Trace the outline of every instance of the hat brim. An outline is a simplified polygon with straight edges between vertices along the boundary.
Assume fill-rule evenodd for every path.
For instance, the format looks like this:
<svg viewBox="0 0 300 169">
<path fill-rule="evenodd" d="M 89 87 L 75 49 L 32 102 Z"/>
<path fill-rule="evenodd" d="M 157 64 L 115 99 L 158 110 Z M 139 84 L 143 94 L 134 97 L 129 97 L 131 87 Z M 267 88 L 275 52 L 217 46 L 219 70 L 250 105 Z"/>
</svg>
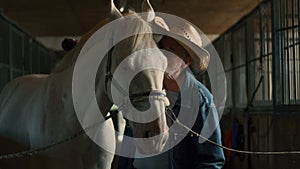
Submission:
<svg viewBox="0 0 300 169">
<path fill-rule="evenodd" d="M 187 52 L 188 52 L 192 59 L 194 63 L 193 68 L 197 67 L 198 70 L 197 71 L 202 73 L 206 70 L 209 63 L 210 56 L 209 52 L 205 49 L 196 45 L 188 40 L 187 40 L 184 38 L 180 40 L 178 39 L 174 39 L 183 47 L 184 47 Z M 179 36 L 178 38 L 180 38 Z"/>
<path fill-rule="evenodd" d="M 155 35 L 155 39 L 157 42 L 161 40 L 163 36 L 167 36 L 172 38 L 176 41 L 183 47 L 184 47 L 189 54 L 193 60 L 193 68 L 195 68 L 198 70 L 194 70 L 201 73 L 205 72 L 207 68 L 209 63 L 210 55 L 208 51 L 202 47 L 201 47 L 190 41 L 184 37 L 171 32 L 159 26 L 154 23 L 151 28 L 155 31 L 153 32 L 159 32 Z"/>
</svg>

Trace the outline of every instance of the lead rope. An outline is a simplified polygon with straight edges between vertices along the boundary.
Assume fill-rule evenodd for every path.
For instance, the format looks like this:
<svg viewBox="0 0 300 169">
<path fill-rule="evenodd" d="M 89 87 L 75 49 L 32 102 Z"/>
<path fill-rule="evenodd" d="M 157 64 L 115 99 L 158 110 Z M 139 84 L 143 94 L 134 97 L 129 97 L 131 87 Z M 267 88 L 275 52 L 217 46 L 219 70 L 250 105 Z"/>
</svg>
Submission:
<svg viewBox="0 0 300 169">
<path fill-rule="evenodd" d="M 65 139 L 63 139 L 54 143 L 52 143 L 43 147 L 27 150 L 15 153 L 12 153 L 4 155 L 0 155 L 0 161 L 2 160 L 6 160 L 20 158 L 32 156 L 41 152 L 42 152 L 46 151 L 54 147 L 70 141 L 84 134 L 90 130 L 96 127 L 100 124 L 104 122 L 102 121 L 100 121 L 83 129 L 71 136 Z M 110 111 L 110 113 L 111 114 L 105 117 L 105 121 L 112 117 L 113 116 L 119 112 L 114 110 Z"/>
<path fill-rule="evenodd" d="M 198 137 L 199 137 L 205 140 L 211 144 L 212 144 L 225 150 L 226 150 L 238 153 L 246 154 L 263 155 L 277 155 L 294 154 L 300 154 L 300 151 L 247 151 L 239 150 L 227 147 L 226 147 L 215 142 L 194 131 L 185 125 L 180 122 L 176 117 L 172 109 L 168 108 L 167 108 L 171 113 L 173 115 L 171 115 L 168 113 L 166 113 L 172 121 L 177 123 L 179 125 L 184 128 Z"/>
</svg>

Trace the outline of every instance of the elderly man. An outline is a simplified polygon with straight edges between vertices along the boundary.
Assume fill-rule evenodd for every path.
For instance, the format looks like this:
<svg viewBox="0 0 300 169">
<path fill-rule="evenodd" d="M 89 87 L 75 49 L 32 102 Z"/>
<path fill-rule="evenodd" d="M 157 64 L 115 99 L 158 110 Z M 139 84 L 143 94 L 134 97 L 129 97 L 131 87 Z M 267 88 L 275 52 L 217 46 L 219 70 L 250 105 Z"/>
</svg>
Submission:
<svg viewBox="0 0 300 169">
<path fill-rule="evenodd" d="M 160 37 L 158 41 L 158 45 L 167 58 L 168 62 L 168 66 L 165 75 L 164 82 L 164 86 L 167 92 L 168 99 L 170 100 L 170 107 L 172 111 L 171 116 L 178 119 L 184 124 L 188 126 L 194 131 L 200 134 L 203 128 L 208 115 L 210 112 L 214 114 L 214 120 L 210 122 L 209 127 L 206 128 L 206 133 L 210 133 L 208 139 L 221 145 L 221 135 L 218 118 L 218 113 L 213 101 L 212 95 L 206 87 L 194 77 L 193 73 L 201 73 L 205 72 L 209 62 L 210 56 L 208 52 L 202 47 L 202 40 L 198 32 L 194 27 L 187 23 L 179 25 L 167 25 L 162 18 L 156 17 L 154 21 L 158 26 L 166 30 L 166 35 Z M 133 166 L 138 169 L 149 169 L 153 168 L 170 169 L 199 169 L 203 168 L 218 169 L 222 168 L 225 160 L 224 154 L 222 148 L 200 139 L 194 133 L 185 131 L 181 125 L 176 126 L 175 122 L 171 120 L 169 124 L 170 128 L 170 136 L 169 140 L 171 149 L 164 153 L 153 157 L 136 159 L 134 161 Z M 182 119 L 179 118 L 182 113 Z M 173 123 L 176 127 L 172 127 Z"/>
</svg>

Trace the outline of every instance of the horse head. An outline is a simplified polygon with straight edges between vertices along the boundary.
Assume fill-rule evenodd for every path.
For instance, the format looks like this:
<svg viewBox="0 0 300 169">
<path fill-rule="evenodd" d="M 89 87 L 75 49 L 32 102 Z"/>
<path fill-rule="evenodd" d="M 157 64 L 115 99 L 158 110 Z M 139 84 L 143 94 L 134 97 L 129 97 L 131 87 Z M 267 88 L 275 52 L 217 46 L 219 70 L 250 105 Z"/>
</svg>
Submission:
<svg viewBox="0 0 300 169">
<path fill-rule="evenodd" d="M 163 90 L 163 84 L 164 72 L 167 66 L 167 62 L 166 58 L 158 48 L 153 38 L 152 30 L 148 23 L 150 21 L 154 19 L 154 12 L 148 0 L 143 3 L 143 9 L 148 10 L 140 16 L 133 12 L 132 12 L 124 16 L 121 13 L 114 5 L 112 0 L 111 3 L 112 8 L 111 11 L 115 18 L 126 20 L 126 24 L 122 26 L 122 30 L 129 31 L 134 31 L 133 35 L 117 43 L 111 50 L 108 55 L 110 64 L 108 63 L 110 70 L 106 70 L 112 72 L 111 77 L 111 82 L 105 85 L 111 90 L 107 92 L 113 101 L 122 111 L 124 116 L 128 119 L 132 129 L 136 145 L 138 149 L 141 153 L 148 154 L 160 152 L 166 144 L 168 137 L 168 128 L 165 115 L 165 108 L 169 103 L 167 98 Z M 118 36 L 119 32 L 114 32 L 112 36 Z"/>
</svg>

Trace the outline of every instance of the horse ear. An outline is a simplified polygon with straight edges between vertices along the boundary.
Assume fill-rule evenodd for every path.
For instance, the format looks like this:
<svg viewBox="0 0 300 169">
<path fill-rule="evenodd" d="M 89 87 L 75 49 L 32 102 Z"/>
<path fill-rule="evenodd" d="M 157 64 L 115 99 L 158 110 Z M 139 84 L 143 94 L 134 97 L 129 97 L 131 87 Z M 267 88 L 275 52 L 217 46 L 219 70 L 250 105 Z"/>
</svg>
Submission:
<svg viewBox="0 0 300 169">
<path fill-rule="evenodd" d="M 143 15 L 143 19 L 148 22 L 151 22 L 155 17 L 155 13 L 149 1 L 150 0 L 144 0 L 142 4 L 142 12 L 146 15 Z"/>
<path fill-rule="evenodd" d="M 116 7 L 114 3 L 114 0 L 111 0 L 111 13 L 113 17 L 117 19 L 123 17 L 123 15 L 121 13 Z"/>
</svg>

